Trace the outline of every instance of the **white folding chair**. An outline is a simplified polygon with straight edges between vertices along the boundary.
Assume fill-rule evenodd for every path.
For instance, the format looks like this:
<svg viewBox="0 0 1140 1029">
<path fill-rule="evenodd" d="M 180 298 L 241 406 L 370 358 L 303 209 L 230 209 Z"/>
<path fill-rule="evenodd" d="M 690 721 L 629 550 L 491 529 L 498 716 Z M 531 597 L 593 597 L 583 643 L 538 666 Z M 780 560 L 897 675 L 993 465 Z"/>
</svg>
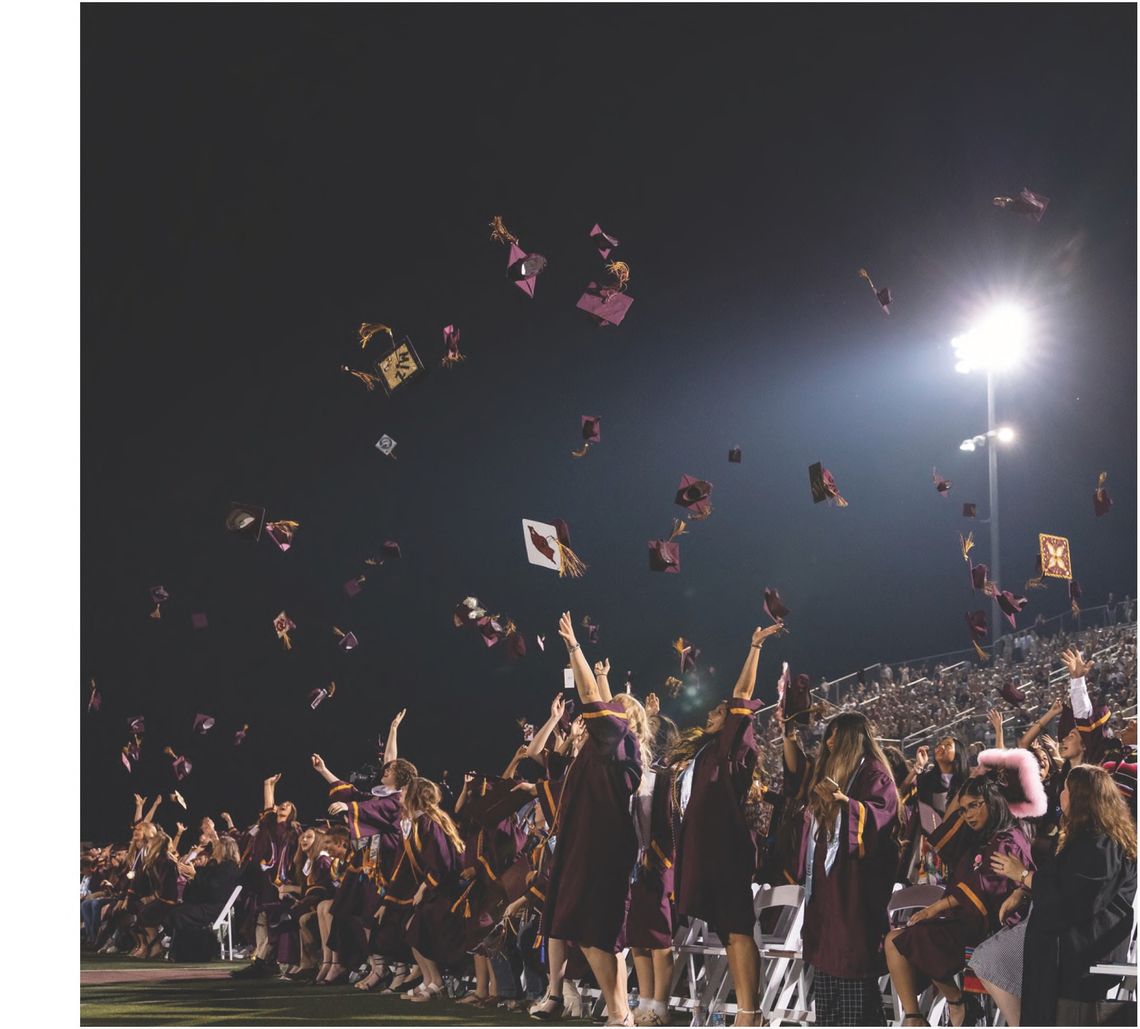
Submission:
<svg viewBox="0 0 1140 1029">
<path fill-rule="evenodd" d="M 896 889 L 887 905 L 889 929 L 905 926 L 909 914 L 926 907 L 940 899 L 945 891 L 942 886 L 927 884 Z M 918 1011 L 923 1014 L 931 1025 L 940 1024 L 942 1013 L 946 1006 L 945 1000 L 935 987 L 930 986 L 917 997 Z M 888 973 L 879 980 L 885 1008 L 893 1010 L 896 1023 L 901 1024 L 904 1013 Z"/>
<path fill-rule="evenodd" d="M 217 934 L 220 950 L 221 960 L 233 960 L 232 930 L 233 908 L 236 901 L 242 891 L 242 887 L 239 883 L 234 889 L 211 928 Z"/>
<path fill-rule="evenodd" d="M 813 1021 L 811 991 L 813 976 L 812 969 L 804 963 L 801 945 L 801 934 L 805 912 L 804 889 L 797 885 L 781 885 L 774 887 L 764 885 L 754 896 L 757 921 L 756 940 L 761 956 L 761 990 L 760 1009 L 765 1020 L 774 1025 L 785 1021 L 802 1023 Z M 762 919 L 765 913 L 774 909 L 780 910 L 775 926 L 767 933 L 761 931 Z"/>
</svg>

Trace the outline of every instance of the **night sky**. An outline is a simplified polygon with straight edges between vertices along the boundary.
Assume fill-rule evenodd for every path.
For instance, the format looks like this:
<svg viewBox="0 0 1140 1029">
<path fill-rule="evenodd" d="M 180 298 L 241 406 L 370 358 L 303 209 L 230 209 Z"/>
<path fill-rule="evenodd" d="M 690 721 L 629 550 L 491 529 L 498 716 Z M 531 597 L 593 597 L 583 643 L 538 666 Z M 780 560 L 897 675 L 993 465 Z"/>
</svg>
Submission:
<svg viewBox="0 0 1140 1029">
<path fill-rule="evenodd" d="M 305 820 L 323 812 L 323 784 L 307 765 L 314 749 L 341 775 L 370 758 L 395 709 L 408 706 L 401 749 L 426 774 L 501 769 L 518 741 L 517 716 L 540 723 L 562 678 L 557 613 L 589 614 L 602 628 L 588 658 L 609 656 L 643 696 L 677 669 L 670 641 L 682 634 L 702 649 L 700 695 L 666 709 L 685 723 L 731 688 L 769 585 L 791 606 L 790 633 L 763 651 L 760 695 L 773 697 L 781 659 L 814 677 L 969 646 L 962 613 L 983 604 L 969 592 L 957 533 L 975 528 L 978 560 L 988 560 L 986 526 L 961 519 L 963 500 L 987 509 L 985 452 L 960 453 L 959 441 L 985 428 L 985 377 L 956 375 L 949 343 L 998 298 L 1024 304 L 1035 324 L 1029 361 L 998 381 L 998 418 L 1019 432 L 1000 460 L 1003 587 L 1017 589 L 1032 572 L 1038 531 L 1068 535 L 1087 605 L 1136 591 L 1136 12 L 1134 6 L 901 8 L 209 6 L 83 6 L 82 451 L 81 830 L 85 838 L 126 837 L 133 794 L 175 788 L 164 745 L 190 757 L 189 819 L 228 808 L 239 822 L 256 815 L 264 776 L 284 771 L 277 796 L 296 800 Z M 355 327 L 379 320 L 413 339 L 429 374 L 387 398 L 337 370 L 363 364 Z M 635 303 L 621 327 L 597 327 L 574 303 L 603 267 L 587 236 L 595 221 L 621 241 Z M 645 544 L 670 532 L 677 482 L 685 472 L 713 481 L 714 514 L 681 539 L 681 574 L 651 574 Z M 570 581 L 526 564 L 520 520 L 566 518 L 588 574 Z M 517 620 L 531 652 L 519 663 L 451 625 L 452 606 L 469 594 Z M 255 503 L 302 525 L 290 552 L 229 537 L 221 526 L 229 500 Z M 505 278 L 506 248 L 488 240 L 494 214 L 549 263 L 532 301 Z M 1025 185 L 1053 200 L 1040 225 L 990 204 Z M 807 467 L 822 460 L 851 506 L 812 505 Z M 128 777 L 118 760 L 129 714 L 147 718 L 142 764 Z M 583 413 L 602 417 L 602 441 L 582 460 L 571 459 Z M 1067 609 L 1063 585 L 1031 594 L 1025 621 Z M 459 326 L 467 361 L 443 370 L 441 327 Z M 864 265 L 896 298 L 887 318 L 856 271 Z M 363 560 L 388 537 L 402 544 L 403 560 L 367 569 Z M 1103 469 L 1116 507 L 1096 520 L 1091 495 Z M 283 608 L 299 626 L 286 653 L 270 625 Z M 307 694 L 332 679 L 338 694 L 313 712 Z M 150 620 L 149 587 L 169 589 L 161 620 Z M 336 650 L 334 624 L 361 637 L 354 653 Z M 83 710 L 92 675 L 104 698 L 98 716 Z M 191 734 L 195 711 L 218 718 L 210 736 Z M 383 432 L 399 441 L 395 462 L 373 449 Z M 933 490 L 932 467 L 954 482 L 948 500 Z M 366 571 L 364 593 L 349 600 L 342 583 Z M 233 749 L 232 731 L 249 722 L 247 744 Z M 206 612 L 209 629 L 193 631 L 191 612 Z"/>
</svg>

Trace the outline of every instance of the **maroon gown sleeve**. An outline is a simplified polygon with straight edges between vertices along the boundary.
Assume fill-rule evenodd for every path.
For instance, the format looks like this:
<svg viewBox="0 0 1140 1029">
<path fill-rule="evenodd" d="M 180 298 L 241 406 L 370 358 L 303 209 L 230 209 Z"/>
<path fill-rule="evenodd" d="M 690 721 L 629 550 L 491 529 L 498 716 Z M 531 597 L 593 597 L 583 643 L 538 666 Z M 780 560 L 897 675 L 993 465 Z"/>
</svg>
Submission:
<svg viewBox="0 0 1140 1029">
<path fill-rule="evenodd" d="M 886 837 L 897 824 L 898 806 L 898 794 L 893 778 L 885 768 L 877 762 L 869 762 L 861 771 L 852 788 L 852 795 L 848 800 L 848 820 L 847 849 L 849 854 L 862 858 L 868 853 L 876 853 L 882 838 Z"/>
<path fill-rule="evenodd" d="M 615 753 L 619 743 L 629 733 L 628 714 L 618 701 L 598 701 L 583 704 L 581 713 L 590 737 L 603 756 L 611 756 Z"/>
<path fill-rule="evenodd" d="M 943 820 L 929 835 L 929 841 L 941 861 L 948 867 L 954 867 L 963 854 L 971 847 L 977 839 L 964 819 L 959 807 Z"/>
<path fill-rule="evenodd" d="M 999 853 L 1013 856 L 1031 871 L 1035 870 L 1028 841 L 1019 829 L 1010 829 L 997 834 L 980 850 L 947 893 L 956 898 L 960 907 L 983 920 L 988 930 L 996 930 L 998 923 L 997 915 L 1003 902 L 1015 888 L 1015 884 L 1007 877 L 994 871 L 989 860 L 993 854 Z"/>
<path fill-rule="evenodd" d="M 755 752 L 757 748 L 755 738 L 753 716 L 763 705 L 759 699 L 749 699 L 732 696 L 728 700 L 725 722 L 715 741 L 716 758 L 729 760 L 736 764 L 747 752 Z"/>
</svg>

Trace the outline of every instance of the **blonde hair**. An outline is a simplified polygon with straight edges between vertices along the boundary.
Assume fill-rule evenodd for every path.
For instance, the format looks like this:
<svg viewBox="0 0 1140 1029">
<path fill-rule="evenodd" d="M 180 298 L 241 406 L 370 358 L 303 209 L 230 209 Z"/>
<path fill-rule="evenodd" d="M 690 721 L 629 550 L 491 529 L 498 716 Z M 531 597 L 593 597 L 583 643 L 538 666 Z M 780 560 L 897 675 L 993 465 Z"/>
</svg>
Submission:
<svg viewBox="0 0 1140 1029">
<path fill-rule="evenodd" d="M 648 766 L 653 763 L 654 735 L 650 725 L 648 716 L 642 703 L 630 693 L 619 693 L 614 699 L 624 708 L 628 716 L 628 723 L 631 734 L 636 738 L 639 743 L 643 765 Z"/>
<path fill-rule="evenodd" d="M 405 788 L 402 802 L 404 810 L 411 818 L 420 813 L 425 815 L 440 827 L 457 850 L 463 852 L 465 844 L 453 820 L 440 806 L 442 796 L 438 786 L 430 780 L 420 777 L 414 777 Z"/>
</svg>

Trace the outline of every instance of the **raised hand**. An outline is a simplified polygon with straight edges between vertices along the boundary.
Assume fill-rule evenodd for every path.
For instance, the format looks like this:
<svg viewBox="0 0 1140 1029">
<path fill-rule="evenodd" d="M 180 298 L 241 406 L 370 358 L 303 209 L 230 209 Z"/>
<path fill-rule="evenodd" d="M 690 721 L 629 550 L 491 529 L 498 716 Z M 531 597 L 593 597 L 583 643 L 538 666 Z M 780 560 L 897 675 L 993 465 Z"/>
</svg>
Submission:
<svg viewBox="0 0 1140 1029">
<path fill-rule="evenodd" d="M 550 710 L 551 718 L 557 721 L 561 720 L 565 712 L 565 701 L 561 692 L 559 692 L 552 701 Z"/>
<path fill-rule="evenodd" d="M 1085 677 L 1095 664 L 1092 660 L 1085 662 L 1077 648 L 1062 651 L 1061 660 L 1069 672 L 1070 678 L 1076 679 Z"/>
<path fill-rule="evenodd" d="M 651 717 L 659 714 L 660 710 L 660 701 L 658 697 L 655 693 L 649 693 L 646 698 L 645 707 L 647 715 Z"/>
<path fill-rule="evenodd" d="M 1044 722 L 1049 722 L 1056 718 L 1063 712 L 1064 705 L 1061 699 L 1056 699 L 1043 717 Z"/>
<path fill-rule="evenodd" d="M 996 731 L 1001 731 L 1004 723 L 1003 717 L 1000 711 L 996 709 L 991 709 L 988 713 L 988 719 Z"/>
<path fill-rule="evenodd" d="M 326 770 L 326 766 L 321 755 L 314 753 L 311 756 L 311 763 L 314 770 L 320 773 Z"/>
<path fill-rule="evenodd" d="M 330 816 L 335 816 L 347 812 L 349 806 L 344 802 L 334 802 L 328 805 L 327 811 Z"/>
<path fill-rule="evenodd" d="M 406 708 L 399 711 L 393 718 L 390 727 L 393 731 L 400 725 L 406 714 Z"/>
<path fill-rule="evenodd" d="M 232 828 L 234 823 L 232 817 L 229 812 L 225 811 L 220 812 L 220 817 Z"/>
<path fill-rule="evenodd" d="M 269 786 L 274 786 L 278 783 L 282 776 L 282 772 L 269 777 L 264 780 L 264 785 Z"/>
<path fill-rule="evenodd" d="M 929 747 L 925 745 L 918 747 L 916 752 L 915 763 L 915 772 L 922 772 L 927 766 L 929 762 Z"/>
<path fill-rule="evenodd" d="M 751 645 L 758 648 L 762 646 L 766 639 L 787 630 L 782 622 L 778 622 L 768 627 L 757 627 L 752 634 Z"/>
<path fill-rule="evenodd" d="M 179 835 L 183 834 L 186 830 L 186 826 L 180 822 L 176 822 L 176 828 Z"/>
<path fill-rule="evenodd" d="M 603 661 L 596 661 L 593 667 L 594 673 L 596 677 L 607 676 L 610 669 L 610 662 L 608 658 Z"/>
<path fill-rule="evenodd" d="M 578 646 L 570 613 L 564 611 L 559 621 L 558 632 L 569 650 L 573 650 Z"/>
</svg>

